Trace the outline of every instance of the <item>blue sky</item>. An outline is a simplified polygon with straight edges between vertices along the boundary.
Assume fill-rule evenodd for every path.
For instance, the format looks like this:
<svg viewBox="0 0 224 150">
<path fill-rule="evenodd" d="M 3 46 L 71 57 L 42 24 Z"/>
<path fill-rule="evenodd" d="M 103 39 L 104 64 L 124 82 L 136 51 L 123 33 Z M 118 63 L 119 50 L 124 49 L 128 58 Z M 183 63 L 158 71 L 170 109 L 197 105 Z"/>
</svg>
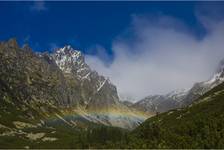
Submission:
<svg viewBox="0 0 224 150">
<path fill-rule="evenodd" d="M 11 37 L 16 37 L 20 43 L 28 41 L 33 48 L 39 51 L 49 49 L 55 46 L 62 46 L 65 44 L 69 44 L 88 53 L 88 50 L 98 44 L 106 48 L 109 55 L 111 51 L 111 42 L 129 26 L 133 15 L 138 14 L 163 14 L 173 16 L 180 19 L 189 26 L 191 26 L 196 35 L 199 36 L 203 33 L 203 29 L 197 21 L 195 17 L 195 8 L 198 4 L 198 2 L 46 2 L 40 1 L 38 2 L 0 2 L 0 17 L 2 21 L 0 31 L 0 40 L 5 40 Z"/>
<path fill-rule="evenodd" d="M 87 62 L 90 66 L 101 74 L 110 78 L 117 87 L 119 95 L 131 97 L 135 100 L 154 94 L 165 94 L 173 90 L 182 89 L 189 89 L 196 82 L 208 80 L 212 77 L 217 67 L 220 60 L 224 58 L 224 2 L 120 2 L 116 1 L 112 2 L 50 2 L 40 1 L 18 2 L 0 2 L 0 16 L 1 20 L 0 29 L 0 40 L 6 40 L 12 37 L 16 37 L 20 44 L 28 42 L 35 51 L 39 51 L 50 50 L 56 47 L 62 47 L 66 44 L 69 44 L 85 53 L 85 57 Z"/>
</svg>

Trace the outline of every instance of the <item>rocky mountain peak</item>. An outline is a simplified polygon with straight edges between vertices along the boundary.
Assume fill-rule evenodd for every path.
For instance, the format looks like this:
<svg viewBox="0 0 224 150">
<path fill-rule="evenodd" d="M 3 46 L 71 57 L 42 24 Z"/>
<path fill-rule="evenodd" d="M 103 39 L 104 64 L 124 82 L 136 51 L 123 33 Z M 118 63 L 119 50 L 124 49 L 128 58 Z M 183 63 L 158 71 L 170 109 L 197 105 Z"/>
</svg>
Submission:
<svg viewBox="0 0 224 150">
<path fill-rule="evenodd" d="M 67 55 L 73 58 L 74 59 L 78 59 L 76 60 L 80 59 L 83 59 L 84 62 L 84 57 L 81 52 L 81 51 L 73 49 L 71 45 L 67 45 L 62 48 L 56 49 L 55 53 L 62 55 Z"/>
<path fill-rule="evenodd" d="M 77 71 L 81 68 L 87 68 L 89 69 L 88 65 L 85 62 L 83 54 L 82 55 L 81 51 L 73 49 L 70 45 L 66 45 L 65 47 L 57 49 L 53 52 L 52 56 L 54 59 L 56 63 L 63 72 L 68 73 L 77 73 Z"/>
<path fill-rule="evenodd" d="M 90 68 L 86 63 L 84 57 L 84 55 L 78 50 L 73 49 L 70 45 L 55 50 L 51 55 L 57 65 L 62 71 L 64 73 L 68 74 L 73 77 L 77 79 L 80 86 L 83 91 L 84 99 L 85 104 L 88 104 L 89 108 L 94 105 L 94 106 L 99 107 L 99 105 L 105 106 L 106 105 L 115 104 L 118 100 L 117 91 L 115 86 L 105 77 L 101 75 L 100 75 L 95 71 Z"/>
</svg>

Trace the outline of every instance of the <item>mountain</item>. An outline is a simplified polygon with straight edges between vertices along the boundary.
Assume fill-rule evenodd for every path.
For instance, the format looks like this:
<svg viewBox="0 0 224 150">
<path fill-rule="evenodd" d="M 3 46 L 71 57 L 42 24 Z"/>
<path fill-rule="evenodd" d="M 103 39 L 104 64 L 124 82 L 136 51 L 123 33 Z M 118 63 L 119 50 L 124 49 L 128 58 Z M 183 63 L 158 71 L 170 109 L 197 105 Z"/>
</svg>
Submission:
<svg viewBox="0 0 224 150">
<path fill-rule="evenodd" d="M 128 102 L 132 103 L 132 102 L 136 101 L 135 98 L 132 97 L 124 94 L 119 93 L 119 97 L 120 101 L 124 102 Z"/>
<path fill-rule="evenodd" d="M 70 46 L 66 46 L 63 48 L 56 49 L 53 53 L 34 53 L 30 47 L 26 45 L 22 48 L 19 47 L 15 39 L 8 40 L 10 41 L 0 43 L 0 69 L 1 98 L 4 103 L 3 107 L 7 109 L 7 113 L 11 113 L 16 117 L 21 117 L 27 120 L 27 118 L 33 118 L 34 124 L 39 123 L 43 120 L 49 124 L 55 123 L 60 124 L 66 124 L 70 126 L 80 127 L 84 126 L 85 127 L 93 123 L 119 127 L 131 129 L 137 126 L 141 122 L 145 120 L 148 116 L 130 109 L 119 101 L 116 88 L 108 79 L 100 75 L 86 64 L 83 54 L 79 51 L 74 49 Z M 20 116 L 15 115 L 18 113 L 18 114 L 24 114 Z M 18 112 L 13 110 L 18 108 Z M 13 111 L 17 112 L 14 114 Z"/>
<path fill-rule="evenodd" d="M 213 148 L 222 149 L 224 148 L 224 142 L 223 138 L 224 132 L 224 100 L 224 83 L 222 83 L 207 92 L 196 100 L 191 105 L 184 108 L 179 109 L 171 110 L 167 112 L 159 114 L 147 120 L 134 130 L 129 136 L 127 147 L 130 148 L 136 148 L 147 149 L 151 148 L 180 149 L 209 149 Z"/>
<path fill-rule="evenodd" d="M 207 81 L 201 82 L 194 84 L 194 85 L 189 91 L 185 98 L 183 99 L 182 106 L 186 106 L 190 104 L 199 97 L 208 91 L 220 84 L 223 83 L 224 79 L 224 60 L 221 60 L 217 68 L 216 73 Z"/>
<path fill-rule="evenodd" d="M 20 49 L 15 39 L 12 39 L 6 42 L 0 42 L 0 99 L 1 103 L 0 108 L 0 148 L 24 148 L 71 148 L 104 148 L 145 148 L 198 148 L 202 149 L 213 148 L 224 148 L 224 142 L 223 138 L 224 132 L 224 100 L 224 83 L 220 83 L 223 76 L 221 72 L 213 83 L 213 87 L 186 107 L 170 110 L 170 111 L 158 114 L 148 119 L 140 125 L 139 124 L 144 118 L 144 114 L 129 107 L 128 104 L 117 99 L 116 87 L 104 77 L 99 75 L 85 64 L 85 60 L 81 58 L 82 54 L 68 46 L 56 50 L 52 53 L 34 53 L 27 45 Z M 158 95 L 150 99 L 161 99 L 161 103 L 167 99 L 176 103 L 181 103 L 189 93 L 185 91 L 179 92 L 175 91 L 164 96 Z M 126 130 L 137 125 L 139 125 L 135 130 Z M 109 100 L 104 100 L 109 96 L 116 96 Z M 157 107 L 163 110 L 165 109 L 158 103 Z M 86 70 L 86 72 L 81 73 L 77 70 Z M 84 86 L 85 82 L 92 86 Z M 90 69 L 81 69 L 84 66 Z M 120 126 L 124 128 L 112 127 L 114 126 Z M 90 74 L 86 77 L 87 72 Z"/>
<path fill-rule="evenodd" d="M 135 109 L 153 113 L 160 112 L 165 112 L 172 109 L 178 108 L 185 107 L 191 104 L 198 98 L 204 94 L 208 91 L 220 84 L 223 83 L 224 79 L 224 60 L 222 60 L 219 64 L 217 68 L 218 68 L 216 72 L 214 74 L 209 80 L 197 83 L 195 83 L 193 87 L 189 90 L 180 90 L 174 91 L 164 95 L 154 95 L 146 97 L 132 105 Z"/>
<path fill-rule="evenodd" d="M 57 49 L 51 56 L 55 61 L 57 65 L 67 77 L 74 78 L 79 82 L 80 94 L 80 96 L 83 101 L 83 106 L 84 106 L 89 109 L 98 110 L 104 109 L 116 104 L 119 103 L 119 99 L 117 93 L 116 87 L 110 82 L 110 80 L 100 75 L 95 71 L 90 68 L 85 62 L 84 57 L 80 51 L 76 50 L 75 50 L 70 46 L 66 46 L 63 48 Z"/>
<path fill-rule="evenodd" d="M 179 90 L 177 91 L 173 91 L 165 95 L 155 95 L 149 96 L 133 104 L 132 107 L 138 110 L 141 110 L 147 112 L 155 112 L 153 113 L 160 112 L 165 112 L 171 109 L 177 108 L 180 107 L 182 101 L 186 96 L 188 92 L 189 91 L 183 90 Z"/>
<path fill-rule="evenodd" d="M 100 75 L 95 71 L 90 68 L 85 62 L 84 57 L 80 51 L 74 49 L 70 46 L 66 46 L 63 48 L 57 49 L 50 55 L 65 75 L 67 77 L 74 78 L 78 81 L 79 85 L 80 95 L 81 99 L 81 106 L 87 113 L 89 117 L 99 120 L 105 124 L 127 128 L 132 128 L 136 126 L 145 119 L 139 117 L 131 110 L 121 102 L 119 100 L 116 87 L 112 84 L 110 80 Z"/>
<path fill-rule="evenodd" d="M 128 107 L 130 107 L 134 104 L 132 102 L 128 101 L 122 101 L 122 103 Z"/>
</svg>

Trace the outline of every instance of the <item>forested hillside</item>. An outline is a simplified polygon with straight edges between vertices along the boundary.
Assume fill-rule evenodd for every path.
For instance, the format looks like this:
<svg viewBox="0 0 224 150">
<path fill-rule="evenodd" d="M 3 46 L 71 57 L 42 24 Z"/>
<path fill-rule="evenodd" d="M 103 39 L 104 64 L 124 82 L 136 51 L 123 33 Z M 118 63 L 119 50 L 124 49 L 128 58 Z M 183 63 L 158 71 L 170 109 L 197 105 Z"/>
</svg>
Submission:
<svg viewBox="0 0 224 150">
<path fill-rule="evenodd" d="M 195 101 L 195 103 L 186 108 L 182 109 L 172 110 L 168 112 L 160 114 L 154 117 L 147 120 L 130 134 L 130 138 L 128 144 L 130 148 L 224 148 L 224 84 L 221 84 L 210 91 Z"/>
</svg>

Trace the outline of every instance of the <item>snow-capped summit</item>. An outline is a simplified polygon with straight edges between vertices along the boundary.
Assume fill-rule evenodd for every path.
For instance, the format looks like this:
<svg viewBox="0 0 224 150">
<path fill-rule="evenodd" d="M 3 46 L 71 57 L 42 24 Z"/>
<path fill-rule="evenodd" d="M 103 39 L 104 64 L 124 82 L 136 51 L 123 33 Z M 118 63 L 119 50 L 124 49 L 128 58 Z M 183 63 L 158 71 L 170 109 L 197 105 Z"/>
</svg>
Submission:
<svg viewBox="0 0 224 150">
<path fill-rule="evenodd" d="M 106 82 L 112 85 L 112 84 L 109 79 L 104 77 L 104 76 L 99 75 L 96 71 L 92 70 L 86 63 L 84 57 L 84 56 L 81 52 L 81 51 L 73 49 L 70 45 L 68 45 L 62 48 L 56 49 L 52 55 L 52 57 L 55 61 L 58 66 L 64 73 L 68 74 L 72 74 L 80 80 L 80 82 L 85 82 L 81 85 L 86 84 L 87 84 L 85 81 L 87 80 L 89 81 L 88 86 L 91 84 L 94 89 L 95 93 L 99 92 L 102 89 Z"/>
<path fill-rule="evenodd" d="M 67 45 L 62 48 L 56 49 L 55 53 L 59 54 L 70 55 L 75 59 L 78 59 L 82 57 L 83 60 L 84 58 L 82 55 L 81 51 L 73 49 L 71 46 L 72 45 Z"/>
<path fill-rule="evenodd" d="M 84 57 L 80 51 L 74 49 L 69 45 L 66 46 L 62 48 L 56 49 L 54 53 L 52 55 L 56 63 L 59 67 L 60 69 L 66 73 L 77 72 L 80 68 L 84 69 L 85 68 L 89 69 L 89 67 L 85 64 Z"/>
</svg>

